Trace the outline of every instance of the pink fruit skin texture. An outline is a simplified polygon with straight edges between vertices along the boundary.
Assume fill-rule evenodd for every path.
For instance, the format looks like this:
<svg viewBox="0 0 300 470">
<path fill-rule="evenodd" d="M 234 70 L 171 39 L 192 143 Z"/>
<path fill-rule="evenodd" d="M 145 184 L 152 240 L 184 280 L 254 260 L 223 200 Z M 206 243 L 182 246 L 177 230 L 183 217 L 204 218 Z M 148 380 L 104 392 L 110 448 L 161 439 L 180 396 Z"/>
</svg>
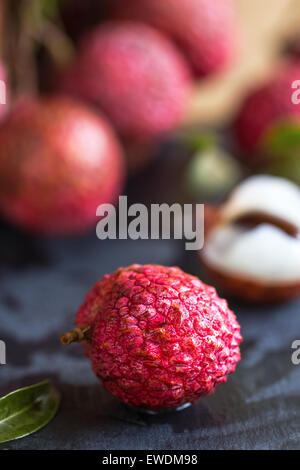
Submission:
<svg viewBox="0 0 300 470">
<path fill-rule="evenodd" d="M 228 374 L 234 372 L 236 364 L 240 359 L 239 343 L 241 342 L 240 327 L 235 316 L 228 307 L 227 302 L 217 296 L 215 289 L 204 284 L 196 277 L 186 274 L 177 267 L 166 267 L 155 265 L 134 265 L 120 269 L 106 276 L 93 287 L 77 314 L 76 325 L 81 328 L 91 326 L 92 338 L 90 342 L 85 342 L 86 355 L 91 361 L 93 370 L 108 391 L 120 399 L 124 403 L 154 410 L 176 407 L 187 402 L 193 402 L 199 398 L 214 392 L 216 385 L 226 381 Z"/>
<path fill-rule="evenodd" d="M 123 22 L 111 22 L 99 27 L 85 37 L 80 46 L 78 59 L 70 70 L 66 71 L 61 80 L 61 89 L 65 92 L 81 97 L 99 106 L 107 115 L 123 137 L 139 140 L 143 140 L 160 136 L 173 129 L 181 122 L 190 96 L 191 86 L 190 72 L 182 56 L 168 39 L 151 27 L 139 23 Z"/>
<path fill-rule="evenodd" d="M 83 105 L 62 97 L 52 97 L 37 101 L 27 101 L 17 104 L 0 128 L 0 211 L 13 223 L 35 234 L 50 235 L 59 235 L 80 233 L 92 228 L 96 222 L 96 209 L 98 205 L 107 202 L 114 203 L 121 189 L 124 173 L 124 162 L 122 151 L 112 129 L 105 119 L 91 111 Z"/>
<path fill-rule="evenodd" d="M 0 122 L 5 117 L 8 111 L 8 107 L 9 95 L 7 80 L 7 74 L 4 66 L 0 61 L 0 81 L 3 81 L 5 84 L 5 96 L 6 102 L 4 103 L 0 102 Z"/>
<path fill-rule="evenodd" d="M 300 65 L 293 63 L 285 66 L 278 72 L 276 72 L 276 76 L 259 88 L 250 93 L 243 104 L 234 123 L 234 130 L 240 148 L 247 153 L 258 149 L 262 138 L 272 125 L 282 120 L 287 121 L 291 119 L 300 123 L 300 105 L 293 104 L 291 99 L 293 90 L 291 86 L 294 80 L 300 79 Z"/>
<path fill-rule="evenodd" d="M 206 76 L 217 72 L 232 61 L 236 51 L 236 30 L 232 0 L 127 0 L 116 0 L 115 16 L 122 19 L 140 20 L 150 24 L 160 29 L 169 35 L 181 49 L 193 67 L 195 74 L 200 77 Z"/>
</svg>

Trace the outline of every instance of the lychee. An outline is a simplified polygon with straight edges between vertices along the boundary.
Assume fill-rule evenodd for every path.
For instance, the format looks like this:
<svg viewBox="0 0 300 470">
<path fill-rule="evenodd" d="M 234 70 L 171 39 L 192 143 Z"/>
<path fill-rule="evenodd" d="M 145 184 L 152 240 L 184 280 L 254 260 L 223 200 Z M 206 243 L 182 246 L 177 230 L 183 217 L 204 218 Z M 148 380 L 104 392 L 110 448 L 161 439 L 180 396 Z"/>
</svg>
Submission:
<svg viewBox="0 0 300 470">
<path fill-rule="evenodd" d="M 250 178 L 238 185 L 225 203 L 215 209 L 215 215 L 208 213 L 208 219 L 206 239 L 204 248 L 199 253 L 202 263 L 214 284 L 227 293 L 248 301 L 263 303 L 288 300 L 300 294 L 300 191 L 298 187 L 289 181 L 283 179 L 265 175 L 258 175 Z"/>
<path fill-rule="evenodd" d="M 61 80 L 61 90 L 67 92 L 87 100 L 99 106 L 107 115 L 123 137 L 139 141 L 160 137 L 177 126 L 183 118 L 191 88 L 191 83 L 189 69 L 184 59 L 172 43 L 163 35 L 151 27 L 141 23 L 127 22 L 108 22 L 98 27 L 84 37 L 80 46 L 78 59 L 69 70 L 65 71 Z"/>
<path fill-rule="evenodd" d="M 6 70 L 4 64 L 0 62 L 0 121 L 7 115 L 8 109 L 9 94 L 7 76 Z"/>
<path fill-rule="evenodd" d="M 226 301 L 218 297 L 214 288 L 206 285 L 197 278 L 184 272 L 176 267 L 167 267 L 156 265 L 141 265 L 135 264 L 125 268 L 120 268 L 110 275 L 105 275 L 92 289 L 78 311 L 76 321 L 77 328 L 72 332 L 62 335 L 61 340 L 63 344 L 69 344 L 73 341 L 83 341 L 86 353 L 91 362 L 93 370 L 105 388 L 123 402 L 127 404 L 153 410 L 178 407 L 186 403 L 192 403 L 201 397 L 212 393 L 217 385 L 226 381 L 228 374 L 234 372 L 236 364 L 240 359 L 239 343 L 241 342 L 240 327 L 235 316 L 229 308 Z"/>
<path fill-rule="evenodd" d="M 71 234 L 88 230 L 96 223 L 96 209 L 99 204 L 115 201 L 120 191 L 124 175 L 124 166 L 122 150 L 112 128 L 104 117 L 96 114 L 83 105 L 67 98 L 59 97 L 51 97 L 35 101 L 31 100 L 17 104 L 0 128 L 0 211 L 13 223 L 36 234 L 50 235 Z"/>
<path fill-rule="evenodd" d="M 223 149 L 219 145 L 217 136 L 209 133 L 189 132 L 186 137 L 186 142 L 191 151 L 191 155 L 185 169 L 184 182 L 186 190 L 193 198 L 208 200 L 214 200 L 223 198 L 238 181 L 241 177 L 242 171 L 239 164 L 236 159 Z"/>
<path fill-rule="evenodd" d="M 234 130 L 239 146 L 243 152 L 249 155 L 249 158 L 253 158 L 253 153 L 256 153 L 268 150 L 264 148 L 264 140 L 268 137 L 266 135 L 282 123 L 292 123 L 300 128 L 300 105 L 293 104 L 292 97 L 293 90 L 292 85 L 295 80 L 299 80 L 300 76 L 300 64 L 292 63 L 284 66 L 278 71 L 268 80 L 257 88 L 250 92 L 243 103 L 239 111 L 234 124 Z"/>
<path fill-rule="evenodd" d="M 236 31 L 233 7 L 231 0 L 146 0 L 117 0 L 114 13 L 116 17 L 123 19 L 139 20 L 157 27 L 167 34 L 176 42 L 192 65 L 197 76 L 204 76 L 218 72 L 232 60 L 236 47 Z"/>
</svg>

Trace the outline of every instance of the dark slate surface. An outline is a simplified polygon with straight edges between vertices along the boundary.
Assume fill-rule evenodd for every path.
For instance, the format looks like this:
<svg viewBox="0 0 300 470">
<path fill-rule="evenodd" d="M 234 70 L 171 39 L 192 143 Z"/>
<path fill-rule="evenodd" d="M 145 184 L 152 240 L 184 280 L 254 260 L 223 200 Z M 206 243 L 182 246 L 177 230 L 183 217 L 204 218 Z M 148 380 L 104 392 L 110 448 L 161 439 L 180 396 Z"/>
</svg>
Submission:
<svg viewBox="0 0 300 470">
<path fill-rule="evenodd" d="M 62 394 L 62 404 L 58 415 L 46 428 L 27 438 L 0 446 L 9 449 L 234 449 L 277 449 L 281 448 L 300 449 L 300 367 L 291 364 L 291 342 L 300 337 L 300 302 L 294 302 L 280 307 L 254 308 L 234 304 L 245 338 L 242 348 L 243 357 L 236 373 L 230 377 L 228 383 L 219 387 L 214 395 L 202 400 L 187 410 L 153 417 L 145 416 L 124 407 L 104 392 L 91 371 L 87 360 L 83 357 L 80 344 L 64 349 L 58 342 L 59 334 L 71 326 L 76 309 L 89 287 L 106 272 L 133 262 L 146 263 L 179 264 L 185 269 L 197 274 L 197 264 L 192 253 L 178 259 L 181 247 L 174 242 L 150 241 L 137 242 L 127 241 L 99 242 L 94 235 L 84 239 L 38 242 L 28 247 L 34 254 L 32 259 L 23 260 L 23 266 L 1 268 L 0 309 L 1 338 L 7 342 L 7 365 L 0 367 L 0 394 L 48 377 L 53 379 Z"/>
<path fill-rule="evenodd" d="M 100 242 L 94 234 L 80 239 L 36 240 L 25 236 L 5 226 L 0 226 L 0 338 L 7 343 L 7 365 L 0 367 L 0 395 L 48 377 L 52 378 L 62 395 L 61 407 L 55 419 L 45 428 L 32 436 L 10 443 L 0 445 L 0 449 L 231 449 L 300 449 L 300 367 L 291 363 L 291 345 L 293 340 L 300 339 L 300 301 L 274 307 L 256 308 L 231 302 L 241 324 L 244 341 L 242 345 L 242 359 L 235 374 L 211 396 L 204 399 L 186 410 L 157 416 L 146 416 L 125 407 L 104 392 L 83 355 L 80 344 L 65 349 L 59 343 L 59 334 L 72 326 L 75 312 L 88 289 L 105 273 L 134 262 L 178 265 L 188 272 L 201 275 L 194 252 L 184 253 L 181 243 L 165 241 L 116 241 Z"/>
</svg>

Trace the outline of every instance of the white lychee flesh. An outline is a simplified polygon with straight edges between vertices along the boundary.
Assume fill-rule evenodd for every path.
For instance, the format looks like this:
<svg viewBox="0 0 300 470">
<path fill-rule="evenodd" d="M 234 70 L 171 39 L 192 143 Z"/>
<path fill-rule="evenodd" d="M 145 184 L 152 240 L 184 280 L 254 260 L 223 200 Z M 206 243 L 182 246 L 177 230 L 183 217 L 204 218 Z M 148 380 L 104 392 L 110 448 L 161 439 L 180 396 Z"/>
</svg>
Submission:
<svg viewBox="0 0 300 470">
<path fill-rule="evenodd" d="M 221 210 L 221 223 L 212 229 L 208 236 L 202 252 L 203 261 L 209 266 L 215 270 L 225 274 L 238 276 L 246 279 L 273 285 L 291 284 L 300 282 L 300 238 L 289 234 L 281 227 L 268 223 L 262 223 L 253 227 L 248 227 L 238 223 L 240 218 L 253 214 L 265 214 L 269 217 L 281 220 L 292 225 L 300 231 L 300 189 L 292 183 L 280 178 L 262 175 L 250 178 L 237 187 Z"/>
<path fill-rule="evenodd" d="M 223 207 L 222 216 L 228 222 L 236 219 L 250 213 L 257 213 L 266 214 L 283 220 L 294 225 L 300 229 L 300 191 L 297 185 L 287 180 L 281 178 L 264 175 L 260 175 L 249 178 L 235 189 L 227 202 Z"/>
<path fill-rule="evenodd" d="M 292 237 L 277 227 L 267 224 L 262 224 L 250 230 L 235 226 L 224 226 L 216 228 L 210 235 L 209 240 L 203 251 L 203 260 L 210 266 L 219 271 L 233 275 L 238 275 L 251 280 L 281 284 L 300 281 L 300 240 Z"/>
</svg>

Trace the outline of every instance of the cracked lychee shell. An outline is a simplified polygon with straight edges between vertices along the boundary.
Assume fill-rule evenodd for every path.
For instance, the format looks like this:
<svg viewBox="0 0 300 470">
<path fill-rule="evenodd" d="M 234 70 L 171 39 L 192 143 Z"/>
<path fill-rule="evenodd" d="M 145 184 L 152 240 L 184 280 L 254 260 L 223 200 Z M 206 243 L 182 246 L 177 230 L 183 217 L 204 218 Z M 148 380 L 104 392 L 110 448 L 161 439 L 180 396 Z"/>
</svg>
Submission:
<svg viewBox="0 0 300 470">
<path fill-rule="evenodd" d="M 76 320 L 77 330 L 62 336 L 62 342 L 69 345 L 70 334 L 75 339 L 84 340 L 85 351 L 95 373 L 106 389 L 124 403 L 152 410 L 158 410 L 177 407 L 186 403 L 192 403 L 201 397 L 212 393 L 217 385 L 226 381 L 228 374 L 234 372 L 236 364 L 240 359 L 239 343 L 241 342 L 240 327 L 233 312 L 229 309 L 226 301 L 218 297 L 214 288 L 206 285 L 197 278 L 184 272 L 176 267 L 166 267 L 155 265 L 141 265 L 135 264 L 125 268 L 120 268 L 110 275 L 106 275 L 92 288 L 78 312 Z"/>
</svg>

